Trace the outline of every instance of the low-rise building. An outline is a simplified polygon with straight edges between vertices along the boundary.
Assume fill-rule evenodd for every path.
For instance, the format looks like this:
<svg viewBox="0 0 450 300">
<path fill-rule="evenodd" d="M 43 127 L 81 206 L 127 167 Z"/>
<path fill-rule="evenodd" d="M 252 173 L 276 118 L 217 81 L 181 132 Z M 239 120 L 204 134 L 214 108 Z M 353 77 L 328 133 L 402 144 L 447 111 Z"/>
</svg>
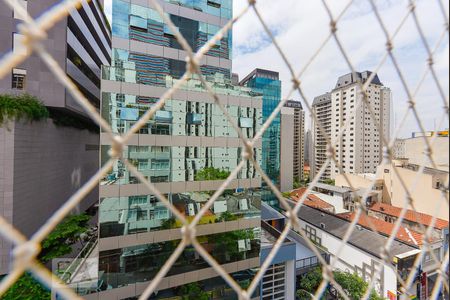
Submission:
<svg viewBox="0 0 450 300">
<path fill-rule="evenodd" d="M 433 166 L 425 154 L 427 147 L 426 143 L 430 143 L 432 146 L 432 151 L 431 155 L 435 164 L 437 169 L 447 171 L 449 170 L 449 145 L 448 130 L 445 136 L 445 132 L 438 133 L 438 136 L 434 138 L 432 133 L 425 136 L 415 135 L 411 138 L 403 139 L 397 139 L 394 145 L 394 159 L 408 159 L 410 164 L 424 165 L 428 167 L 433 167 Z"/>
<path fill-rule="evenodd" d="M 346 174 L 346 179 L 343 174 L 336 177 L 336 186 L 345 187 L 349 186 L 348 180 L 355 189 L 366 189 L 371 187 L 375 192 L 381 192 L 380 202 L 402 208 L 405 204 L 407 195 L 404 189 L 405 184 L 408 187 L 411 194 L 412 202 L 416 211 L 430 215 L 435 215 L 439 218 L 448 221 L 449 219 L 449 206 L 445 199 L 449 197 L 448 182 L 449 172 L 441 170 L 425 167 L 422 173 L 419 173 L 420 169 L 419 165 L 409 163 L 409 160 L 394 160 L 390 165 L 380 165 L 376 174 Z M 417 183 L 420 183 L 420 188 L 411 188 L 417 187 Z"/>
<path fill-rule="evenodd" d="M 367 282 L 375 280 L 375 289 L 382 297 L 389 298 L 393 295 L 397 295 L 400 290 L 400 285 L 397 278 L 397 274 L 407 275 L 410 273 L 417 255 L 421 251 L 409 244 L 397 239 L 392 244 L 389 252 L 391 264 L 387 264 L 383 262 L 379 250 L 386 244 L 388 237 L 378 233 L 369 230 L 362 226 L 358 226 L 354 229 L 352 234 L 340 253 L 339 257 L 335 256 L 341 246 L 343 238 L 350 226 L 350 222 L 332 214 L 303 205 L 298 214 L 300 221 L 299 225 L 293 229 L 298 232 L 303 231 L 314 244 L 321 250 L 325 249 L 330 256 L 331 264 L 334 264 L 336 269 L 351 272 L 355 272 Z M 416 287 L 414 284 L 412 288 L 407 291 L 411 296 L 416 294 Z M 372 279 L 375 271 L 381 267 L 381 272 Z"/>
<path fill-rule="evenodd" d="M 449 222 L 445 220 L 438 218 L 433 222 L 433 216 L 408 209 L 402 219 L 402 225 L 407 229 L 418 233 L 422 235 L 426 233 L 430 226 L 432 226 L 431 237 L 432 247 L 439 259 L 443 259 L 445 252 L 448 248 L 449 244 Z M 368 215 L 391 223 L 395 223 L 401 215 L 402 208 L 381 203 L 377 203 L 370 207 L 369 206 Z"/>
<path fill-rule="evenodd" d="M 296 243 L 288 237 L 283 242 L 282 246 L 276 254 L 263 277 L 260 294 L 262 299 L 284 299 L 295 300 L 296 272 Z M 284 216 L 266 204 L 262 203 L 261 217 L 262 217 L 261 225 L 262 229 L 261 234 L 261 251 L 260 260 L 262 265 L 269 255 L 274 245 L 280 236 L 285 224 L 285 220 Z"/>
</svg>

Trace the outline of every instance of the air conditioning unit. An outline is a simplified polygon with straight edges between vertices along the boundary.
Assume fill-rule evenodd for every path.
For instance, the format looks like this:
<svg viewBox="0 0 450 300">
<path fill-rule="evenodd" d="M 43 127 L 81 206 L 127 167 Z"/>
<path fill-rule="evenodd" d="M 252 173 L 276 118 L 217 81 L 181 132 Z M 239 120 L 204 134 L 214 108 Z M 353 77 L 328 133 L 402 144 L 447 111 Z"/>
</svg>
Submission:
<svg viewBox="0 0 450 300">
<path fill-rule="evenodd" d="M 219 214 L 223 213 L 227 211 L 227 202 L 226 200 L 224 201 L 215 201 L 214 203 L 213 210 L 215 214 Z"/>
</svg>

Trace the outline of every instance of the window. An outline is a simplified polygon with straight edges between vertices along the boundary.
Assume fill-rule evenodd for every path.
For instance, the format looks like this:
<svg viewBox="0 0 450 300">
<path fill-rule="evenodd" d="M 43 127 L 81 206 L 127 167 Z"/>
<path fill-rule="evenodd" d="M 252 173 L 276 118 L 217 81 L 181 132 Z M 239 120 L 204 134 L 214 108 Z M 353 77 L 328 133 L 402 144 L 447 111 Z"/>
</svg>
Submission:
<svg viewBox="0 0 450 300">
<path fill-rule="evenodd" d="M 203 115 L 202 114 L 194 113 L 188 113 L 186 117 L 186 120 L 187 124 L 194 125 L 202 125 L 203 117 Z"/>
<path fill-rule="evenodd" d="M 164 208 L 157 208 L 154 212 L 155 218 L 159 220 L 168 219 L 169 215 L 168 210 Z"/>
<path fill-rule="evenodd" d="M 18 33 L 13 33 L 13 53 L 16 54 L 21 55 L 25 55 L 27 54 L 27 50 L 25 46 L 22 43 L 23 35 Z"/>
<path fill-rule="evenodd" d="M 147 204 L 147 196 L 130 196 L 129 198 L 129 202 L 130 206 L 137 205 L 142 205 Z"/>
<path fill-rule="evenodd" d="M 305 228 L 305 232 L 307 237 L 313 241 L 315 243 L 321 245 L 321 238 L 317 236 L 317 234 L 316 229 L 308 225 L 306 225 Z"/>
<path fill-rule="evenodd" d="M 155 117 L 154 118 L 156 122 L 161 123 L 171 123 L 173 118 L 172 116 L 172 112 L 168 111 L 162 111 L 160 110 L 155 113 Z"/>
<path fill-rule="evenodd" d="M 253 119 L 251 118 L 245 118 L 241 117 L 239 120 L 239 124 L 241 128 L 252 128 L 253 126 Z"/>
<path fill-rule="evenodd" d="M 13 69 L 12 74 L 12 88 L 14 89 L 23 90 L 25 89 L 26 79 L 26 74 L 27 74 L 26 70 L 22 69 Z"/>
<path fill-rule="evenodd" d="M 148 214 L 147 210 L 138 210 L 137 213 L 137 221 L 146 220 L 148 220 Z"/>
<path fill-rule="evenodd" d="M 136 29 L 140 30 L 147 31 L 147 20 L 138 16 L 131 15 L 130 18 L 130 26 L 135 28 Z"/>
<path fill-rule="evenodd" d="M 138 162 L 138 170 L 147 170 L 148 168 L 148 160 L 139 159 Z"/>
<path fill-rule="evenodd" d="M 151 169 L 154 170 L 168 170 L 169 168 L 169 160 L 167 160 L 153 159 L 151 162 Z"/>
<path fill-rule="evenodd" d="M 17 3 L 22 6 L 25 10 L 26 12 L 27 10 L 27 2 L 29 1 L 25 0 L 18 0 Z M 14 19 L 18 19 L 23 20 L 22 17 L 21 18 L 17 12 L 16 7 L 14 9 L 14 13 L 13 15 Z"/>
<path fill-rule="evenodd" d="M 221 4 L 216 0 L 212 1 L 212 0 L 208 1 L 207 0 L 207 5 L 210 6 L 214 7 L 215 8 L 220 8 L 221 6 Z"/>
<path fill-rule="evenodd" d="M 167 36 L 174 37 L 175 35 L 172 31 L 170 27 L 168 26 L 170 25 L 164 24 L 164 35 Z M 175 26 L 178 31 L 179 31 L 179 28 Z"/>
</svg>

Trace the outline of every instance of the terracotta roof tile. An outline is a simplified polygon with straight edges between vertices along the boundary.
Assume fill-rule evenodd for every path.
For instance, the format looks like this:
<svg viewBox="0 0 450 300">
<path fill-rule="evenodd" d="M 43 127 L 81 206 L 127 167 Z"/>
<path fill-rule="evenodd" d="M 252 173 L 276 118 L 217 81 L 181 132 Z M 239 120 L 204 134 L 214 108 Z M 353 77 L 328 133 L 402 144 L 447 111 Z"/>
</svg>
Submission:
<svg viewBox="0 0 450 300">
<path fill-rule="evenodd" d="M 305 200 L 304 205 L 315 208 L 325 210 L 333 210 L 334 206 L 316 196 L 316 195 L 309 194 Z M 300 199 L 306 191 L 306 188 L 299 188 L 299 189 L 292 191 L 290 195 L 292 199 L 296 202 L 300 200 Z"/>
<path fill-rule="evenodd" d="M 373 226 L 379 233 L 384 234 L 390 236 L 394 229 L 395 224 L 391 223 L 369 216 L 362 214 L 357 224 L 370 230 L 371 230 Z M 423 240 L 421 234 L 412 230 L 409 230 L 403 226 L 400 226 L 396 236 L 397 239 L 411 245 L 419 246 L 423 245 Z M 339 214 L 338 216 L 349 221 L 353 221 L 357 213 L 353 212 L 351 213 L 347 213 Z"/>
<path fill-rule="evenodd" d="M 430 226 L 433 217 L 430 215 L 418 212 L 413 211 L 408 209 L 405 215 L 404 219 L 413 222 L 425 225 L 426 226 Z M 399 217 L 403 208 L 381 203 L 375 203 L 370 209 L 370 210 L 378 212 L 395 217 Z M 445 220 L 437 218 L 434 228 L 441 229 L 449 227 L 449 222 Z"/>
</svg>

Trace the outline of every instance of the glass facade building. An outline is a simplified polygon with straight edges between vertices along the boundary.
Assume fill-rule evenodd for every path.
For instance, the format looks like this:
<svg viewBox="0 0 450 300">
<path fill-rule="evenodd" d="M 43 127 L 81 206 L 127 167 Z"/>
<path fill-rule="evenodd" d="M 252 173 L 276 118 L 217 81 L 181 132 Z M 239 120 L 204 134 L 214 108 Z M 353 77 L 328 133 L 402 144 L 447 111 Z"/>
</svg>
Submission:
<svg viewBox="0 0 450 300">
<path fill-rule="evenodd" d="M 192 220 L 240 161 L 243 144 L 223 113 L 208 94 L 197 76 L 193 75 L 133 137 L 123 151 L 123 157 L 133 164 L 188 220 Z M 99 270 L 100 290 L 119 295 L 126 293 L 129 298 L 137 297 L 162 267 L 181 239 L 180 229 L 182 225 L 162 203 L 119 161 L 115 163 L 111 171 L 100 183 L 99 228 Z M 112 34 L 112 65 L 102 67 L 102 93 L 101 112 L 116 134 L 125 134 L 146 111 L 155 105 L 163 93 L 177 82 L 186 70 L 185 53 L 154 8 L 142 6 L 120 0 L 113 0 Z M 227 189 L 201 219 L 197 228 L 198 242 L 244 286 L 249 283 L 259 265 L 260 237 L 261 177 L 248 161 Z M 231 60 L 232 36 L 231 32 L 208 52 L 202 62 L 202 72 L 231 116 L 240 127 L 246 137 L 252 138 L 263 124 L 263 95 L 252 88 L 231 84 Z M 232 17 L 232 0 L 194 0 L 172 1 L 162 2 L 164 10 L 195 52 L 199 49 Z M 169 299 L 186 295 L 183 286 L 194 285 L 213 299 L 233 299 L 237 296 L 192 247 L 187 247 L 163 280 L 158 292 L 152 295 L 150 299 Z M 107 135 L 101 133 L 101 164 L 106 163 L 111 143 Z M 262 161 L 261 142 L 256 147 L 254 154 L 257 161 Z"/>
<path fill-rule="evenodd" d="M 281 82 L 279 79 L 279 73 L 261 69 L 256 69 L 240 82 L 241 85 L 251 88 L 255 92 L 263 94 L 263 105 L 262 109 L 263 123 L 266 122 L 269 117 L 279 104 L 281 100 Z M 262 168 L 275 185 L 279 186 L 280 182 L 280 168 L 281 134 L 281 114 L 278 114 L 264 134 L 262 138 Z M 278 201 L 275 195 L 270 190 L 266 190 L 262 193 L 262 197 L 265 202 L 276 207 L 278 206 Z"/>
</svg>

